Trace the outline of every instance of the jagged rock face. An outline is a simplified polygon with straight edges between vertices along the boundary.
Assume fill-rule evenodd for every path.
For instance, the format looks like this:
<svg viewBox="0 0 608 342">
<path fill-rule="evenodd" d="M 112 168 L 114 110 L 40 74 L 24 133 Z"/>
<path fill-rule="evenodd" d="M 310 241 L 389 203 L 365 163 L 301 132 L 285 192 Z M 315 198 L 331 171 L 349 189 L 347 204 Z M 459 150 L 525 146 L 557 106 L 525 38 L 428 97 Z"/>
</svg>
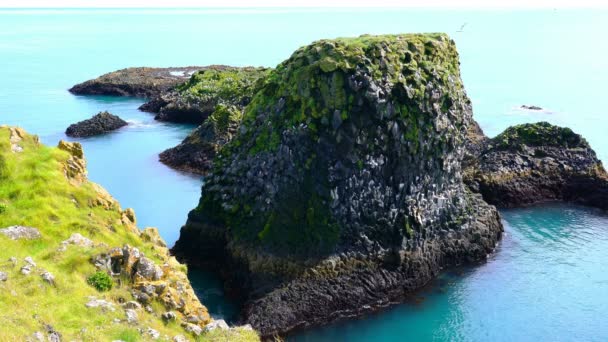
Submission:
<svg viewBox="0 0 608 342">
<path fill-rule="evenodd" d="M 236 134 L 240 125 L 242 117 L 242 108 L 232 106 L 218 105 L 212 115 L 207 118 L 207 120 L 190 134 L 184 141 L 177 146 L 166 150 L 159 155 L 160 161 L 174 168 L 185 171 L 202 174 L 207 174 L 212 168 L 214 158 L 223 146 L 230 141 Z"/>
<path fill-rule="evenodd" d="M 66 135 L 73 137 L 88 137 L 103 134 L 120 128 L 129 124 L 118 116 L 105 112 L 100 112 L 91 118 L 71 125 L 66 130 Z"/>
<path fill-rule="evenodd" d="M 239 135 L 220 152 L 211 175 L 207 178 L 199 206 L 191 212 L 174 251 L 183 256 L 200 261 L 225 257 L 232 282 L 250 294 L 244 317 L 264 335 L 283 333 L 297 327 L 323 323 L 341 316 L 356 315 L 397 299 L 427 282 L 444 266 L 483 259 L 500 237 L 501 227 L 496 210 L 468 192 L 463 185 L 460 163 L 464 155 L 465 138 L 472 120 L 471 107 L 460 80 L 458 57 L 454 43 L 445 35 L 365 36 L 353 39 L 323 40 L 298 50 L 266 78 L 264 85 L 246 109 Z"/>
<path fill-rule="evenodd" d="M 459 78 L 457 53 L 452 42 L 443 35 L 415 36 L 365 37 L 353 40 L 321 41 L 298 51 L 271 75 L 265 86 L 247 109 L 241 135 L 229 146 L 218 160 L 217 170 L 207 179 L 201 204 L 193 214 L 223 222 L 242 240 L 259 241 L 274 251 L 288 252 L 303 247 L 306 251 L 333 250 L 338 243 L 366 245 L 371 241 L 386 247 L 414 242 L 431 230 L 464 213 L 465 204 L 459 164 L 462 157 L 464 136 L 471 114 L 471 108 Z M 386 226 L 395 229 L 387 235 Z"/>
<path fill-rule="evenodd" d="M 64 171 L 66 178 L 75 184 L 80 184 L 86 180 L 87 178 L 86 160 L 84 156 L 84 152 L 81 144 L 77 142 L 68 142 L 61 140 L 58 144 L 58 148 L 69 153 L 69 157 L 66 161 L 64 165 Z"/>
<path fill-rule="evenodd" d="M 194 73 L 188 82 L 178 85 L 170 91 L 161 93 L 153 98 L 147 103 L 141 106 L 140 109 L 148 112 L 157 113 L 155 119 L 163 121 L 200 124 L 213 113 L 218 105 L 235 106 L 242 108 L 249 103 L 258 85 L 258 81 L 266 76 L 270 69 L 247 67 L 242 68 L 223 66 L 211 66 Z"/>
<path fill-rule="evenodd" d="M 550 200 L 562 200 L 576 202 L 608 210 L 608 177 L 600 161 L 585 139 L 568 128 L 557 127 L 545 122 L 527 124 L 511 127 L 487 143 L 476 159 L 466 168 L 465 179 L 468 186 L 474 191 L 481 193 L 487 202 L 503 207 L 515 207 Z"/>
<path fill-rule="evenodd" d="M 125 96 L 150 97 L 158 95 L 188 80 L 193 73 L 205 67 L 154 68 L 140 67 L 123 69 L 105 74 L 95 79 L 78 84 L 69 89 L 71 93 L 79 95 L 102 95 Z"/>
</svg>

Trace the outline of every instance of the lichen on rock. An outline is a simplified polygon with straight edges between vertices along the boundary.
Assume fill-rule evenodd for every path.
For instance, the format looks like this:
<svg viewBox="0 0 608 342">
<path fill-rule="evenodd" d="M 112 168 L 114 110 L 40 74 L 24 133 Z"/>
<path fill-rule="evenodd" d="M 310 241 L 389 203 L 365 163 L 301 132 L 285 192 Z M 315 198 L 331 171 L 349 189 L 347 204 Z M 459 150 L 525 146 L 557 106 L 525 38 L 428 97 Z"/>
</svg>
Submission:
<svg viewBox="0 0 608 342">
<path fill-rule="evenodd" d="M 284 333 L 297 327 L 323 323 L 341 316 L 357 315 L 399 299 L 430 280 L 442 267 L 484 259 L 499 238 L 502 228 L 496 210 L 468 191 L 463 184 L 460 164 L 463 157 L 467 131 L 472 120 L 471 106 L 461 82 L 455 45 L 445 34 L 413 34 L 321 40 L 299 49 L 266 77 L 260 90 L 245 109 L 243 121 L 236 137 L 221 150 L 205 183 L 199 206 L 191 212 L 174 251 L 184 258 L 203 263 L 219 259 L 230 267 L 228 284 L 236 284 L 249 300 L 244 309 L 244 318 L 265 336 Z"/>
</svg>

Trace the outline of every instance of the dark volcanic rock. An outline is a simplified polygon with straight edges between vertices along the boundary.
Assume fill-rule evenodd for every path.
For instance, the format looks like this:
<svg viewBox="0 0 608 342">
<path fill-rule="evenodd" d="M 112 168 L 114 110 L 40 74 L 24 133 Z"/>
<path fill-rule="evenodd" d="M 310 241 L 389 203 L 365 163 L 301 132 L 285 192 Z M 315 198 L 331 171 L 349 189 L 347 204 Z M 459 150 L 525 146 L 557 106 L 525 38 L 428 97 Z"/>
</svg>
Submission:
<svg viewBox="0 0 608 342">
<path fill-rule="evenodd" d="M 161 93 L 154 97 L 147 103 L 141 106 L 140 110 L 157 114 L 155 119 L 164 121 L 201 124 L 207 117 L 213 113 L 218 105 L 235 106 L 241 108 L 248 104 L 259 85 L 258 82 L 268 74 L 269 69 L 263 68 L 245 67 L 241 68 L 224 66 L 211 66 L 203 68 L 191 76 L 188 82 L 179 85 L 173 90 Z"/>
<path fill-rule="evenodd" d="M 86 81 L 80 84 L 73 86 L 69 91 L 74 94 L 81 95 L 102 95 L 125 96 L 150 97 L 158 95 L 188 80 L 194 72 L 204 68 L 193 66 L 191 67 L 155 68 L 143 67 L 128 68 L 105 74 L 95 79 Z"/>
<path fill-rule="evenodd" d="M 234 106 L 229 106 L 219 105 L 211 116 L 185 139 L 180 145 L 169 149 L 163 152 L 159 155 L 160 161 L 167 165 L 179 170 L 202 174 L 206 174 L 211 170 L 213 163 L 213 159 L 222 147 L 232 139 L 236 134 L 242 118 L 242 109 Z"/>
<path fill-rule="evenodd" d="M 98 135 L 112 131 L 128 125 L 128 123 L 120 118 L 107 112 L 101 112 L 91 118 L 71 125 L 67 128 L 65 134 L 71 137 L 86 137 Z"/>
<path fill-rule="evenodd" d="M 538 106 L 532 105 L 522 105 L 521 107 L 522 109 L 538 111 L 543 110 L 543 108 Z"/>
<path fill-rule="evenodd" d="M 568 128 L 557 127 L 545 122 L 527 124 L 511 127 L 493 139 L 489 140 L 481 152 L 472 149 L 478 156 L 465 168 L 465 181 L 472 190 L 481 193 L 486 201 L 501 207 L 516 207 L 549 200 L 558 200 L 571 201 L 608 210 L 608 176 L 600 161 L 585 139 Z"/>
<path fill-rule="evenodd" d="M 174 250 L 177 255 L 194 263 L 220 265 L 227 286 L 247 298 L 242 317 L 265 337 L 360 314 L 397 301 L 428 282 L 444 267 L 485 260 L 501 236 L 502 226 L 496 209 L 468 190 L 462 180 L 461 164 L 470 132 L 474 131 L 471 108 L 460 78 L 458 57 L 454 43 L 444 34 L 376 36 L 319 41 L 298 50 L 267 77 L 263 86 L 247 107 L 236 138 L 222 148 L 204 185 L 200 205 L 191 212 Z"/>
</svg>

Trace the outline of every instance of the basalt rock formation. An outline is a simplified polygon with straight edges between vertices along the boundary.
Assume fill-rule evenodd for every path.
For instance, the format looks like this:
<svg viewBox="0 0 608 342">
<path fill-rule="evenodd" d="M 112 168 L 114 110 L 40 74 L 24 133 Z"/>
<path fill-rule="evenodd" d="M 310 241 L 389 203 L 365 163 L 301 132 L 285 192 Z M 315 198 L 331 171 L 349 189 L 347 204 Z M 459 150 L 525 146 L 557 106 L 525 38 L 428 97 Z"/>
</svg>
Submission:
<svg viewBox="0 0 608 342">
<path fill-rule="evenodd" d="M 585 139 L 568 128 L 557 127 L 546 122 L 533 123 L 510 127 L 493 139 L 488 139 L 479 131 L 470 135 L 469 149 L 471 156 L 467 161 L 465 171 L 465 181 L 471 190 L 480 193 L 487 202 L 502 207 L 516 207 L 551 200 L 560 200 L 579 203 L 608 210 L 608 176 L 601 162 Z"/>
<path fill-rule="evenodd" d="M 160 161 L 176 169 L 201 174 L 206 174 L 211 170 L 214 158 L 223 146 L 230 141 L 236 135 L 242 119 L 242 108 L 234 106 L 218 105 L 213 113 L 181 143 L 177 146 L 166 150 L 159 155 Z"/>
<path fill-rule="evenodd" d="M 176 169 L 201 174 L 206 174 L 211 170 L 213 160 L 219 150 L 234 137 L 241 122 L 243 109 L 249 102 L 268 74 L 270 69 L 256 68 L 232 68 L 226 67 L 222 69 L 211 69 L 196 73 L 189 82 L 179 87 L 174 91 L 160 96 L 174 99 L 161 107 L 159 116 L 172 117 L 173 121 L 191 118 L 193 123 L 204 122 L 177 146 L 166 150 L 159 155 L 161 162 Z"/>
<path fill-rule="evenodd" d="M 226 285 L 247 298 L 242 319 L 267 336 L 362 314 L 397 301 L 427 283 L 445 267 L 484 260 L 501 237 L 502 226 L 496 209 L 468 190 L 462 180 L 461 164 L 473 121 L 471 107 L 460 78 L 458 55 L 453 41 L 443 34 L 376 36 L 319 41 L 298 50 L 265 78 L 260 90 L 245 109 L 242 123 L 234 139 L 222 148 L 203 187 L 200 203 L 190 214 L 174 250 L 178 256 L 192 263 L 221 266 Z"/>
<path fill-rule="evenodd" d="M 105 74 L 95 79 L 86 81 L 72 87 L 69 91 L 74 94 L 81 95 L 100 95 L 123 96 L 150 97 L 158 95 L 171 89 L 177 85 L 187 81 L 194 72 L 204 68 L 193 66 L 191 67 L 157 68 L 141 67 L 127 68 Z"/>
<path fill-rule="evenodd" d="M 258 81 L 267 74 L 268 69 L 248 67 L 242 68 L 223 66 L 209 66 L 195 73 L 186 83 L 180 84 L 170 91 L 163 92 L 154 97 L 147 103 L 141 106 L 140 109 L 148 112 L 157 113 L 155 119 L 164 121 L 200 124 L 204 122 L 207 117 L 213 113 L 218 105 L 234 106 L 242 108 L 249 103 L 256 89 Z"/>
<path fill-rule="evenodd" d="M 119 117 L 106 111 L 107 112 L 101 112 L 89 119 L 70 125 L 65 132 L 67 136 L 74 137 L 88 137 L 107 133 L 125 126 L 129 124 Z"/>
</svg>

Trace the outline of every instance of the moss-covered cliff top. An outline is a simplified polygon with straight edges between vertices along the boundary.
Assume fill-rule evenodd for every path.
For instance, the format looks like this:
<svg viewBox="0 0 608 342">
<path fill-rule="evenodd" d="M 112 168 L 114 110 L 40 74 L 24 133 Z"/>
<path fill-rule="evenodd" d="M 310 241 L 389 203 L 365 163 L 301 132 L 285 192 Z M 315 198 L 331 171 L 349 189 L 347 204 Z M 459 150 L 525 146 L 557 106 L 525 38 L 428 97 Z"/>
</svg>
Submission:
<svg viewBox="0 0 608 342">
<path fill-rule="evenodd" d="M 370 74 L 378 82 L 397 84 L 394 95 L 402 97 L 409 96 L 413 102 L 424 99 L 427 80 L 431 77 L 439 77 L 444 84 L 449 84 L 449 76 L 460 77 L 458 55 L 454 43 L 446 34 L 438 33 L 422 34 L 382 35 L 377 36 L 365 35 L 354 38 L 341 38 L 329 40 L 320 40 L 299 49 L 293 53 L 291 57 L 277 66 L 264 81 L 264 88 L 255 97 L 246 110 L 246 123 L 253 121 L 261 110 L 265 110 L 270 105 L 276 104 L 279 98 L 283 97 L 285 101 L 285 113 L 289 120 L 281 119 L 288 124 L 307 123 L 316 128 L 321 124 L 328 126 L 336 110 L 345 119 L 353 105 L 354 98 L 345 92 L 344 88 L 349 86 L 349 82 L 361 82 L 357 79 L 348 79 L 344 76 L 360 73 Z M 396 108 L 397 112 L 403 108 Z"/>
<path fill-rule="evenodd" d="M 184 335 L 189 340 L 196 339 L 179 325 L 183 317 L 177 308 L 173 309 L 178 319 L 165 325 L 160 315 L 170 310 L 160 299 L 149 301 L 152 312 L 136 307 L 137 323 L 128 323 L 125 309 L 121 307 L 121 303 L 135 300 L 132 291 L 140 284 L 165 284 L 164 295 L 177 300 L 183 299 L 188 310 L 209 319 L 204 308 L 193 294 L 185 274 L 186 268 L 169 256 L 167 248 L 155 229 L 151 228 L 141 231 L 136 227 L 133 210 L 122 210 L 117 202 L 101 187 L 87 180 L 83 151 L 78 143 L 60 143 L 60 148 L 47 147 L 39 143 L 37 137 L 29 135 L 20 129 L 0 126 L 0 246 L 0 322 L 0 341 L 24 341 L 39 332 L 46 337 L 51 331 L 62 335 L 62 340 L 105 341 L 110 340 L 141 341 L 153 339 L 148 329 L 156 331 L 162 340 L 170 340 L 177 335 Z M 110 291 L 99 292 L 87 279 L 100 270 L 91 261 L 115 248 L 129 244 L 152 262 L 147 264 L 153 269 L 162 268 L 162 277 L 151 282 L 141 278 L 134 280 L 122 275 L 109 282 L 114 284 Z M 198 340 L 230 340 L 229 334 L 236 339 L 256 339 L 255 332 L 217 331 L 197 336 Z M 85 306 L 94 298 L 110 303 L 107 308 Z M 135 255 L 131 255 L 131 262 L 144 262 Z M 22 232 L 31 232 L 29 236 L 18 238 Z M 74 233 L 80 234 L 82 238 L 74 237 Z M 28 228 L 4 228 L 17 226 Z M 177 290 L 178 283 L 183 292 Z"/>
<path fill-rule="evenodd" d="M 588 142 L 580 135 L 575 133 L 569 128 L 556 126 L 546 122 L 523 124 L 510 127 L 493 139 L 491 145 L 496 149 L 509 149 L 521 147 L 523 145 L 537 147 L 541 146 L 554 147 L 577 148 L 590 148 Z"/>
<path fill-rule="evenodd" d="M 266 68 L 244 67 L 246 68 L 226 67 L 216 68 L 211 67 L 194 73 L 188 81 L 176 87 L 177 91 L 188 99 L 193 99 L 202 102 L 226 103 L 227 104 L 242 105 L 247 104 L 253 95 L 259 80 L 267 75 L 270 69 Z"/>
</svg>

